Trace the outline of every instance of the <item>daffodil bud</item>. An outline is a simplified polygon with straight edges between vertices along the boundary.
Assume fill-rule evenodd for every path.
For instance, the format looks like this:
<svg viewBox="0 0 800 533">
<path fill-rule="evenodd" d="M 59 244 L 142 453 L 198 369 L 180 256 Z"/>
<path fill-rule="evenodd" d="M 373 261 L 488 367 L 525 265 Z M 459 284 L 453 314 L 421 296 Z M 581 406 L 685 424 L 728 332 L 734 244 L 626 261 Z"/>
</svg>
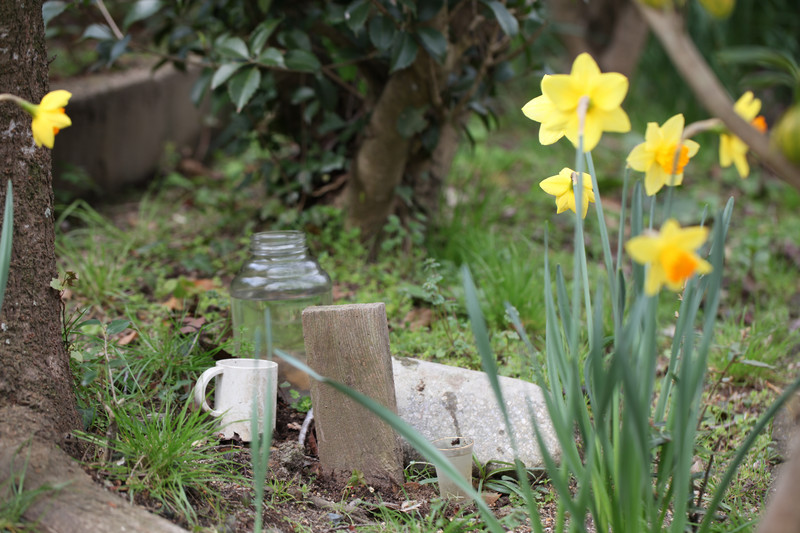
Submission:
<svg viewBox="0 0 800 533">
<path fill-rule="evenodd" d="M 709 14 L 718 19 L 725 19 L 731 14 L 735 6 L 735 0 L 699 0 L 700 3 Z"/>
<path fill-rule="evenodd" d="M 789 160 L 795 164 L 800 166 L 800 103 L 797 103 L 788 109 L 780 119 L 772 132 L 771 138 L 772 146 L 779 151 Z"/>
<path fill-rule="evenodd" d="M 673 4 L 672 0 L 638 0 L 641 4 L 658 9 L 662 9 L 671 8 Z"/>
</svg>

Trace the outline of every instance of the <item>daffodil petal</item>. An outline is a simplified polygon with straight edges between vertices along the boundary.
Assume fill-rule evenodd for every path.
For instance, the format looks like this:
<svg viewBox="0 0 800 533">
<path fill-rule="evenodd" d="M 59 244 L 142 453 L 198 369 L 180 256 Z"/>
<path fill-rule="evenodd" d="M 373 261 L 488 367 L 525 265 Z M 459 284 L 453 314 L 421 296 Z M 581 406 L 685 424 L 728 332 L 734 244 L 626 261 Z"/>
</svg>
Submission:
<svg viewBox="0 0 800 533">
<path fill-rule="evenodd" d="M 645 264 L 655 261 L 657 257 L 660 245 L 653 237 L 646 235 L 639 235 L 628 240 L 625 246 L 627 252 L 636 263 Z"/>
<path fill-rule="evenodd" d="M 597 80 L 597 83 L 591 93 L 591 98 L 592 106 L 605 110 L 612 110 L 619 107 L 623 101 L 627 93 L 629 86 L 628 80 L 623 74 L 611 72 L 600 74 Z"/>
<path fill-rule="evenodd" d="M 680 142 L 683 134 L 684 126 L 684 118 L 682 114 L 677 114 L 666 121 L 661 127 L 661 135 L 664 140 L 677 144 Z"/>
<path fill-rule="evenodd" d="M 57 90 L 48 93 L 43 97 L 39 105 L 42 110 L 52 110 L 65 107 L 67 104 L 72 94 L 65 90 Z"/>
<path fill-rule="evenodd" d="M 573 113 L 577 107 L 578 100 L 584 95 L 584 92 L 579 90 L 571 77 L 567 75 L 552 75 L 543 79 L 541 85 L 543 94 L 552 102 L 555 108 L 564 113 Z"/>
<path fill-rule="evenodd" d="M 590 54 L 584 52 L 578 55 L 575 59 L 573 63 L 570 76 L 576 80 L 578 86 L 586 86 L 591 84 L 602 74 L 597 64 Z"/>
<path fill-rule="evenodd" d="M 698 263 L 695 271 L 699 274 L 707 274 L 713 271 L 712 265 L 707 261 L 703 259 L 698 257 Z"/>
<path fill-rule="evenodd" d="M 595 109 L 593 113 L 593 118 L 595 118 L 601 122 L 600 127 L 605 131 L 623 133 L 630 131 L 631 127 L 630 120 L 626 112 L 620 107 L 618 107 L 610 110 L 602 109 Z"/>
<path fill-rule="evenodd" d="M 561 130 L 551 129 L 542 124 L 539 129 L 539 140 L 542 145 L 549 145 L 553 144 L 559 140 L 564 136 L 564 131 L 562 128 Z"/>
<path fill-rule="evenodd" d="M 555 196 L 562 196 L 571 190 L 572 184 L 571 178 L 566 178 L 560 175 L 556 175 L 545 179 L 539 183 L 542 190 L 548 194 Z"/>
<path fill-rule="evenodd" d="M 530 119 L 539 122 L 546 122 L 554 109 L 552 102 L 546 96 L 542 95 L 531 100 L 525 104 L 522 109 L 523 114 Z"/>
<path fill-rule="evenodd" d="M 729 167 L 732 163 L 731 136 L 724 134 L 720 136 L 719 156 L 721 167 L 725 168 Z"/>
<path fill-rule="evenodd" d="M 559 214 L 567 210 L 575 211 L 575 205 L 574 196 L 570 194 L 564 194 L 556 198 L 557 214 Z"/>
<path fill-rule="evenodd" d="M 749 174 L 749 164 L 747 160 L 746 153 L 742 153 L 740 154 L 736 154 L 733 159 L 734 166 L 735 166 L 741 178 L 746 178 Z"/>
<path fill-rule="evenodd" d="M 645 285 L 645 295 L 652 296 L 656 295 L 667 280 L 666 274 L 660 264 L 656 263 L 651 265 L 646 278 Z"/>
<path fill-rule="evenodd" d="M 700 147 L 698 143 L 690 139 L 682 140 L 683 147 L 684 145 L 688 150 L 687 154 L 689 158 L 694 157 L 697 153 Z"/>
<path fill-rule="evenodd" d="M 641 143 L 633 148 L 627 157 L 626 161 L 631 168 L 640 172 L 645 172 L 653 161 L 653 155 L 647 151 L 645 143 Z"/>
<path fill-rule="evenodd" d="M 39 147 L 43 145 L 49 148 L 52 148 L 54 144 L 55 133 L 52 126 L 41 121 L 34 119 L 31 125 L 32 132 L 35 144 Z"/>
<path fill-rule="evenodd" d="M 659 192 L 668 181 L 670 176 L 658 165 L 652 165 L 646 172 L 644 181 L 645 187 L 645 192 L 647 196 L 652 196 Z"/>
<path fill-rule="evenodd" d="M 734 105 L 734 110 L 748 122 L 753 120 L 758 114 L 761 108 L 761 101 L 755 97 L 751 91 L 746 91 L 737 101 Z"/>
<path fill-rule="evenodd" d="M 599 142 L 603 132 L 603 128 L 601 122 L 594 120 L 590 120 L 588 116 L 585 122 L 584 129 L 583 151 L 586 152 L 593 150 Z M 574 143 L 577 147 L 577 137 Z"/>
</svg>

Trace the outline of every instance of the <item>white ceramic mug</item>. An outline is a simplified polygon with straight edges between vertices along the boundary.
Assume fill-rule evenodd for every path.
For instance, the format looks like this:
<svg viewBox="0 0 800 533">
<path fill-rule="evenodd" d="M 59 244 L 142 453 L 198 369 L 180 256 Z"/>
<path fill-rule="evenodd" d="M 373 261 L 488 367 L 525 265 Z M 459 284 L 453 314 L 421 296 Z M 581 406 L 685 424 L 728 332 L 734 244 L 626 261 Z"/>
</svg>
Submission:
<svg viewBox="0 0 800 533">
<path fill-rule="evenodd" d="M 272 411 L 272 424 L 275 428 L 278 373 L 278 366 L 276 362 L 267 360 L 244 358 L 218 360 L 216 366 L 208 369 L 200 376 L 194 390 L 194 402 L 212 416 L 219 418 L 221 426 L 220 439 L 233 439 L 236 433 L 242 441 L 252 442 L 251 419 L 254 395 L 256 399 L 259 424 L 259 432 L 263 431 L 262 427 L 265 403 L 268 398 Z M 209 381 L 217 377 L 215 391 L 214 408 L 210 407 L 206 399 L 206 391 Z"/>
</svg>

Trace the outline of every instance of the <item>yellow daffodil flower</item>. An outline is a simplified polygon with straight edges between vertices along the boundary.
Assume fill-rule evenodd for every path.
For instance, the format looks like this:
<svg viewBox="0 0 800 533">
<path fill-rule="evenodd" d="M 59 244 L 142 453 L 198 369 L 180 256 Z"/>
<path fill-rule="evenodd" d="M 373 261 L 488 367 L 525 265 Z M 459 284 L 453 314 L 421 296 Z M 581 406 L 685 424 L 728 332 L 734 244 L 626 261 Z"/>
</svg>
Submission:
<svg viewBox="0 0 800 533">
<path fill-rule="evenodd" d="M 638 145 L 632 150 L 627 159 L 627 163 L 635 170 L 645 173 L 645 190 L 647 195 L 651 196 L 655 194 L 665 185 L 675 186 L 681 184 L 683 179 L 683 171 L 690 158 L 697 153 L 699 146 L 695 141 L 682 139 L 684 127 L 684 118 L 681 113 L 670 118 L 660 128 L 656 122 L 648 123 L 645 136 L 645 142 Z"/>
<path fill-rule="evenodd" d="M 585 118 L 583 126 L 583 151 L 590 151 L 597 145 L 604 131 L 615 132 L 626 132 L 630 130 L 630 122 L 628 116 L 620 106 L 628 91 L 628 80 L 624 75 L 617 73 L 601 73 L 599 67 L 589 54 L 583 52 L 575 59 L 570 75 L 545 75 L 541 83 L 542 95 L 531 100 L 521 109 L 528 118 L 541 123 L 539 134 L 540 142 L 545 145 L 552 144 L 565 135 L 577 148 L 580 122 L 579 110 L 582 100 L 586 106 Z"/>
<path fill-rule="evenodd" d="M 746 155 L 749 147 L 738 137 L 729 133 L 721 133 L 719 147 L 720 165 L 724 168 L 734 165 L 741 178 L 746 178 L 749 174 L 749 166 Z M 766 132 L 767 126 L 764 116 L 758 116 L 761 106 L 761 101 L 755 97 L 749 90 L 738 99 L 734 106 L 734 110 L 754 127 L 762 133 Z"/>
<path fill-rule="evenodd" d="M 546 193 L 556 197 L 557 213 L 562 213 L 568 209 L 576 212 L 576 202 L 574 188 L 577 184 L 578 178 L 578 173 L 568 168 L 563 168 L 558 175 L 549 177 L 540 182 L 540 186 Z M 589 174 L 583 172 L 582 177 L 583 194 L 582 192 L 582 217 L 585 218 L 587 213 L 589 203 L 595 201 L 591 178 Z"/>
<path fill-rule="evenodd" d="M 19 98 L 6 94 L 33 117 L 31 126 L 35 144 L 39 146 L 53 147 L 55 135 L 61 130 L 71 125 L 71 120 L 66 114 L 64 108 L 73 94 L 65 90 L 58 90 L 47 93 L 38 105 L 31 103 Z"/>
<path fill-rule="evenodd" d="M 682 229 L 674 219 L 669 219 L 663 225 L 659 233 L 651 232 L 630 239 L 626 244 L 626 250 L 635 262 L 649 266 L 645 286 L 645 293 L 651 296 L 657 294 L 663 285 L 674 291 L 680 290 L 688 279 L 695 274 L 705 274 L 711 272 L 712 265 L 698 256 L 696 252 L 706 240 L 708 235 L 708 227 L 690 227 Z"/>
</svg>

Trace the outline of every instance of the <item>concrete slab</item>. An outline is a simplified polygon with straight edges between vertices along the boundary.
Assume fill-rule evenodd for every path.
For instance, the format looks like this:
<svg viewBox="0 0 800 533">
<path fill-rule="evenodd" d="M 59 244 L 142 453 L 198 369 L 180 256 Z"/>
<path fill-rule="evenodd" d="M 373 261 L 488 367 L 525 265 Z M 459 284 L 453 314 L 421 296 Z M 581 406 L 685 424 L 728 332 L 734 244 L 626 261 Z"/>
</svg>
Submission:
<svg viewBox="0 0 800 533">
<path fill-rule="evenodd" d="M 474 439 L 474 453 L 482 463 L 493 460 L 513 462 L 514 454 L 501 412 L 485 373 L 471 370 L 407 358 L 395 359 L 393 365 L 398 414 L 424 436 L 430 440 L 451 436 L 464 436 Z M 541 389 L 533 383 L 506 377 L 500 377 L 500 384 L 517 441 L 519 457 L 527 467 L 535 468 L 543 466 L 541 453 L 536 443 L 535 431 L 527 406 L 530 402 L 535 421 L 543 435 L 547 449 L 559 461 L 561 452 L 546 406 Z M 404 450 L 407 460 L 419 459 L 417 452 L 404 442 Z"/>
<path fill-rule="evenodd" d="M 203 110 L 196 108 L 191 101 L 190 92 L 199 74 L 199 69 L 182 72 L 168 65 L 154 71 L 148 67 L 137 67 L 122 72 L 98 74 L 52 82 L 51 89 L 66 89 L 73 93 L 67 109 L 73 125 L 59 133 L 53 151 L 54 178 L 57 185 L 60 174 L 74 166 L 86 172 L 102 191 L 111 192 L 126 186 L 140 183 L 152 176 L 162 158 L 166 142 L 175 143 L 177 149 L 188 147 L 194 148 L 203 126 Z"/>
</svg>

